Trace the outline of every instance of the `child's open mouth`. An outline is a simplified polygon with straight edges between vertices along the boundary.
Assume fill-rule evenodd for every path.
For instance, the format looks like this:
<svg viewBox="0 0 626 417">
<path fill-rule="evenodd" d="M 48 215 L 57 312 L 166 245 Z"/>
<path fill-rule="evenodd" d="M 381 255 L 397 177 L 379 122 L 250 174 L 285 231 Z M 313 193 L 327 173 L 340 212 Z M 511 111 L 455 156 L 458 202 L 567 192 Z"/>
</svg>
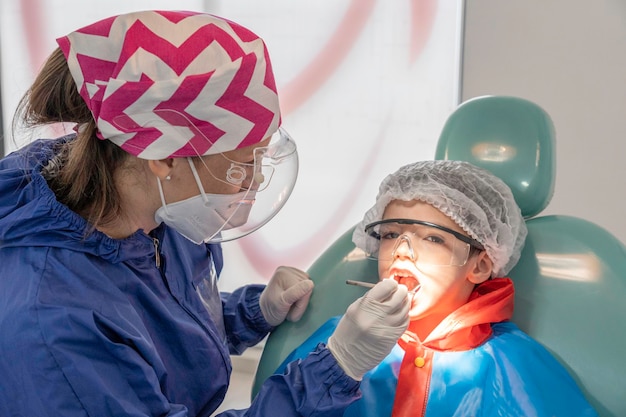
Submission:
<svg viewBox="0 0 626 417">
<path fill-rule="evenodd" d="M 392 275 L 392 277 L 398 284 L 402 284 L 406 286 L 408 288 L 409 292 L 413 292 L 418 290 L 420 285 L 419 284 L 419 283 L 415 277 L 410 275 L 405 275 L 397 274 L 397 273 Z"/>
</svg>

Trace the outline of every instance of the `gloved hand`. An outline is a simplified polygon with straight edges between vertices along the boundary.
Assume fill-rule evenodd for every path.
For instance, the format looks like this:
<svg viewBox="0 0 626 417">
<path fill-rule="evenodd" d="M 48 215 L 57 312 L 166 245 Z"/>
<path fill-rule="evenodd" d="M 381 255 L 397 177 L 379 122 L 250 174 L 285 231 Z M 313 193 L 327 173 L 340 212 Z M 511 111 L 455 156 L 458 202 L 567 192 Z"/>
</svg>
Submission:
<svg viewBox="0 0 626 417">
<path fill-rule="evenodd" d="M 358 299 L 350 305 L 327 343 L 328 348 L 346 374 L 356 380 L 361 380 L 365 373 L 380 363 L 390 352 L 397 341 L 407 328 L 409 323 L 408 311 L 410 306 L 407 287 L 403 285 L 398 285 L 394 279 L 385 279 L 378 283 L 362 297 Z"/>
<path fill-rule="evenodd" d="M 265 319 L 270 325 L 275 326 L 279 325 L 286 319 L 290 321 L 298 321 L 304 313 L 308 304 L 314 285 L 307 273 L 296 268 L 290 267 L 282 266 L 277 269 L 266 287 L 261 294 L 259 301 L 261 311 Z"/>
</svg>

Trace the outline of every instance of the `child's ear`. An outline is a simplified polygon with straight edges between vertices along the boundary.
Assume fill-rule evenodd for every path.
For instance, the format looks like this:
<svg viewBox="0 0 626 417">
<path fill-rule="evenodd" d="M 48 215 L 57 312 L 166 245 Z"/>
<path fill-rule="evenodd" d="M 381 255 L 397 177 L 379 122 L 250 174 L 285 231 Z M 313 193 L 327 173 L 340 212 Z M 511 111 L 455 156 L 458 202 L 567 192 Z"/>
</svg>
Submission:
<svg viewBox="0 0 626 417">
<path fill-rule="evenodd" d="M 493 263 L 485 251 L 481 251 L 473 257 L 473 268 L 469 272 L 468 276 L 468 280 L 474 284 L 479 284 L 485 281 L 490 278 L 493 271 Z"/>
</svg>

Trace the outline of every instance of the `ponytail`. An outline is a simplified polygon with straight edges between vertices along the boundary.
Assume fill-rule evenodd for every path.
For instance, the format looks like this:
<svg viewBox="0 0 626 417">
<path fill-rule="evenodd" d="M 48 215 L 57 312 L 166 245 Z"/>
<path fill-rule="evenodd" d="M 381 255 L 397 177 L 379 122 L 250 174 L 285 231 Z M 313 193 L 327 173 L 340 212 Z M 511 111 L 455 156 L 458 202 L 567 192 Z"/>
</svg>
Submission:
<svg viewBox="0 0 626 417">
<path fill-rule="evenodd" d="M 83 217 L 95 228 L 115 220 L 121 212 L 120 198 L 114 183 L 114 173 L 130 155 L 108 140 L 100 140 L 96 135 L 96 124 L 90 111 L 77 89 L 62 51 L 58 47 L 49 57 L 33 83 L 20 102 L 13 122 L 14 130 L 19 120 L 27 127 L 32 127 L 57 123 L 76 123 L 78 132 L 75 139 L 64 143 L 53 158 L 42 168 L 42 173 L 59 201 Z"/>
</svg>

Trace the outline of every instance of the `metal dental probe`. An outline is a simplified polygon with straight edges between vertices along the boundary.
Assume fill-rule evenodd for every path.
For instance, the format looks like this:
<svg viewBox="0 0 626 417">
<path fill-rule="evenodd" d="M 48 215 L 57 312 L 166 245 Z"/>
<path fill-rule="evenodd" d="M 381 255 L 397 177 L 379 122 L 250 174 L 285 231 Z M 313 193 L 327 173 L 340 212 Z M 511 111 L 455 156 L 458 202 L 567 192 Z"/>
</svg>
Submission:
<svg viewBox="0 0 626 417">
<path fill-rule="evenodd" d="M 377 284 L 373 283 L 360 281 L 354 280 L 346 280 L 346 284 L 351 285 L 359 286 L 363 287 L 370 288 L 374 287 Z M 408 292 L 414 294 L 415 294 L 416 291 L 420 289 L 421 285 L 418 285 L 417 287 L 410 291 Z"/>
</svg>

